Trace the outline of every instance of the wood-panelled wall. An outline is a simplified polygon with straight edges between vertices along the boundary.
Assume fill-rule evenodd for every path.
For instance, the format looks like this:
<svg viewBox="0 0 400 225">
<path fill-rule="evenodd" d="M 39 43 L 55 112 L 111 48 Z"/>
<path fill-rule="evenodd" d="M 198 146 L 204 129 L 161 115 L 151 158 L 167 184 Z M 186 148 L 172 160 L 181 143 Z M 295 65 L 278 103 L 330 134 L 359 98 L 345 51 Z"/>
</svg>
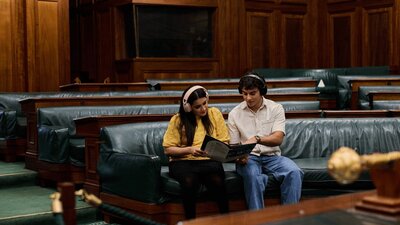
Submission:
<svg viewBox="0 0 400 225">
<path fill-rule="evenodd" d="M 0 0 L 0 91 L 44 91 L 57 90 L 59 85 L 70 83 L 74 77 L 79 76 L 90 82 L 101 82 L 108 77 L 114 82 L 125 82 L 142 81 L 147 78 L 190 78 L 213 77 L 238 77 L 246 71 L 258 67 L 309 68 L 392 65 L 400 66 L 400 0 L 168 0 L 10 0 Z M 206 7 L 215 7 L 215 36 L 214 57 L 205 59 L 175 58 L 129 58 L 125 52 L 124 27 L 121 11 L 121 6 L 132 3 L 143 4 L 161 4 Z"/>
<path fill-rule="evenodd" d="M 69 20 L 69 0 L 0 0 L 0 13 L 1 17 L 0 24 L 0 74 L 1 78 L 0 85 L 0 91 L 54 91 L 58 90 L 58 86 L 70 82 L 70 53 Z"/>
</svg>

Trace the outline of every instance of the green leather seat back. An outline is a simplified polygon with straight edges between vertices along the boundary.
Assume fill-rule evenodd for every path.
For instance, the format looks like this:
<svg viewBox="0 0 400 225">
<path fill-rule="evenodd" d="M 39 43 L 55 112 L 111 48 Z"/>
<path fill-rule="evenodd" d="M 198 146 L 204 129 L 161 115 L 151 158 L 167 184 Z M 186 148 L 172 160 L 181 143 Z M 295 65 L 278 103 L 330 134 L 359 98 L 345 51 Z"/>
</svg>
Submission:
<svg viewBox="0 0 400 225">
<path fill-rule="evenodd" d="M 347 146 L 357 150 L 358 154 L 370 154 L 374 152 L 388 152 L 400 149 L 400 118 L 314 118 L 312 119 L 288 119 L 286 125 L 287 134 L 281 146 L 282 154 L 292 159 L 305 158 L 313 158 L 328 157 L 337 149 L 342 146 Z"/>
<path fill-rule="evenodd" d="M 162 165 L 164 166 L 168 165 L 168 159 L 164 152 L 162 144 L 164 134 L 168 125 L 169 121 L 161 121 L 163 122 L 158 122 L 136 123 L 112 126 L 108 127 L 102 129 L 101 133 L 101 137 L 106 138 L 105 143 L 100 151 L 105 152 L 132 153 L 150 155 L 158 156 L 161 160 Z"/>
</svg>

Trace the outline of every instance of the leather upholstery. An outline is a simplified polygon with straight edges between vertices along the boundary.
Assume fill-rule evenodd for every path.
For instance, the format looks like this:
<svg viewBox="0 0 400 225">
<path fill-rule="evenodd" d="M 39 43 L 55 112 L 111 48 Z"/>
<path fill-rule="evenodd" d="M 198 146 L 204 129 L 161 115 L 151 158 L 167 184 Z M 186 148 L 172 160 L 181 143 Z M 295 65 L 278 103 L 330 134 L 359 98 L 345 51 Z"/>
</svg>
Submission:
<svg viewBox="0 0 400 225">
<path fill-rule="evenodd" d="M 381 74 L 383 75 L 373 74 L 375 75 L 370 75 L 366 74 L 368 75 L 342 75 L 338 76 L 338 81 L 337 86 L 339 93 L 338 92 L 337 105 L 338 109 L 346 109 L 350 107 L 351 92 L 351 88 L 348 82 L 349 82 L 350 79 L 359 78 L 393 78 L 393 76 L 387 75 Z"/>
<path fill-rule="evenodd" d="M 369 103 L 369 99 L 368 94 L 372 91 L 394 91 L 399 92 L 400 90 L 400 86 L 361 86 L 359 89 L 359 104 L 361 109 L 370 109 Z M 387 108 L 381 108 L 384 109 L 394 109 L 389 107 Z M 394 106 L 399 105 L 397 104 L 391 104 Z M 387 104 L 385 105 L 389 106 L 391 105 Z M 374 109 L 376 109 L 375 106 Z M 400 107 L 395 107 L 398 108 Z"/>
<path fill-rule="evenodd" d="M 76 128 L 73 120 L 76 118 L 98 115 L 126 115 L 149 114 L 175 114 L 178 110 L 179 105 L 137 105 L 113 106 L 86 106 L 64 107 L 56 107 L 42 108 L 38 109 L 38 142 L 40 159 L 56 163 L 63 163 L 70 162 L 77 166 L 84 166 L 84 150 L 85 146 L 83 138 L 76 137 Z M 314 110 L 319 109 L 319 101 L 286 101 L 281 103 L 286 111 L 297 110 Z M 218 103 L 216 104 L 210 104 L 210 107 L 218 107 L 221 111 L 226 113 L 231 111 L 238 103 Z M 68 157 L 64 155 L 68 153 Z M 56 157 L 58 152 L 59 157 Z M 63 134 L 61 135 L 61 129 Z"/>
<path fill-rule="evenodd" d="M 386 75 L 390 74 L 390 66 L 375 66 L 371 67 L 360 67 L 338 68 L 307 69 L 296 69 L 274 68 L 259 68 L 252 70 L 258 73 L 266 79 L 275 78 L 281 78 L 304 77 L 311 77 L 319 82 L 322 79 L 326 87 L 317 87 L 317 91 L 319 91 L 321 98 L 336 99 L 339 94 L 339 101 L 342 101 L 342 98 L 348 95 L 348 93 L 343 93 L 344 91 L 339 88 L 340 85 L 338 80 L 338 76 L 370 75 Z M 339 102 L 339 109 L 342 109 L 346 106 L 341 102 Z"/>
<path fill-rule="evenodd" d="M 336 149 L 342 146 L 348 146 L 356 149 L 361 154 L 369 154 L 375 152 L 387 152 L 400 149 L 400 118 L 352 118 L 348 119 L 342 118 L 318 118 L 316 119 L 288 119 L 286 125 L 287 134 L 281 147 L 283 155 L 293 159 L 305 173 L 303 185 L 303 195 L 316 195 L 337 194 L 349 192 L 359 189 L 368 189 L 374 187 L 367 173 L 353 184 L 348 186 L 338 185 L 329 175 L 326 166 L 327 159 Z M 168 176 L 167 159 L 163 152 L 162 141 L 168 122 L 157 122 L 155 123 L 140 123 L 111 126 L 103 128 L 101 132 L 102 143 L 98 170 L 101 180 L 101 190 L 148 203 L 160 203 L 179 198 L 179 184 Z M 243 190 L 240 176 L 236 175 L 234 163 L 225 163 L 224 167 L 226 172 L 226 182 L 228 193 L 234 196 L 241 195 Z M 277 181 L 270 180 L 267 195 L 271 194 L 270 190 L 278 190 Z M 203 187 L 199 192 L 205 191 Z"/>
<path fill-rule="evenodd" d="M 373 109 L 377 109 L 375 110 L 382 109 L 400 109 L 400 101 L 398 100 L 391 100 L 383 101 L 385 100 L 380 100 L 378 101 L 374 101 L 373 105 Z"/>
</svg>

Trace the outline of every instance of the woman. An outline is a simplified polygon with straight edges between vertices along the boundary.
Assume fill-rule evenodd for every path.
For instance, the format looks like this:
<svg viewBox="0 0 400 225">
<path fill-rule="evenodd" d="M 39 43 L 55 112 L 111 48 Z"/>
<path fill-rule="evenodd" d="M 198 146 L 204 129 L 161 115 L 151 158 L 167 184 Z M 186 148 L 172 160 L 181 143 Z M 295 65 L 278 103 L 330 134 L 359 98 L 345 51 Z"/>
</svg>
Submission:
<svg viewBox="0 0 400 225">
<path fill-rule="evenodd" d="M 170 176 L 175 179 L 180 183 L 182 191 L 182 196 L 186 219 L 191 219 L 196 217 L 196 198 L 197 192 L 201 184 L 205 185 L 218 205 L 220 213 L 227 213 L 229 210 L 228 201 L 224 184 L 225 174 L 221 162 L 210 160 L 206 152 L 200 149 L 204 138 L 206 134 L 226 143 L 229 141 L 229 135 L 222 113 L 216 108 L 208 108 L 208 94 L 206 89 L 201 86 L 194 86 L 185 90 L 182 95 L 179 113 L 173 116 L 170 121 L 163 140 L 164 152 L 170 158 L 169 169 Z"/>
</svg>

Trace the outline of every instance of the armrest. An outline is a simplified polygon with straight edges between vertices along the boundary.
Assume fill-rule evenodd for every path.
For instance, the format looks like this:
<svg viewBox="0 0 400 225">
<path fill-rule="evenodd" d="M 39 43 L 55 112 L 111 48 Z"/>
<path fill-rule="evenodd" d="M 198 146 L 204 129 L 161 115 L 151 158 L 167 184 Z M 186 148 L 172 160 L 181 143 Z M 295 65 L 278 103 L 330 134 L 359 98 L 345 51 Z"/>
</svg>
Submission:
<svg viewBox="0 0 400 225">
<path fill-rule="evenodd" d="M 131 153 L 101 152 L 98 167 L 98 172 L 100 177 L 101 191 L 115 194 L 139 201 L 150 203 L 161 203 L 165 201 L 162 191 L 161 176 L 161 161 L 159 157 L 154 155 L 150 155 Z"/>
<path fill-rule="evenodd" d="M 45 161 L 55 163 L 65 163 L 69 162 L 70 151 L 69 146 L 69 133 L 68 128 L 57 126 L 47 126 L 43 125 L 38 128 L 38 143 L 39 159 Z"/>
<path fill-rule="evenodd" d="M 17 121 L 16 111 L 4 109 L 5 110 L 0 110 L 0 138 L 14 138 L 16 137 L 16 133 Z"/>
</svg>

